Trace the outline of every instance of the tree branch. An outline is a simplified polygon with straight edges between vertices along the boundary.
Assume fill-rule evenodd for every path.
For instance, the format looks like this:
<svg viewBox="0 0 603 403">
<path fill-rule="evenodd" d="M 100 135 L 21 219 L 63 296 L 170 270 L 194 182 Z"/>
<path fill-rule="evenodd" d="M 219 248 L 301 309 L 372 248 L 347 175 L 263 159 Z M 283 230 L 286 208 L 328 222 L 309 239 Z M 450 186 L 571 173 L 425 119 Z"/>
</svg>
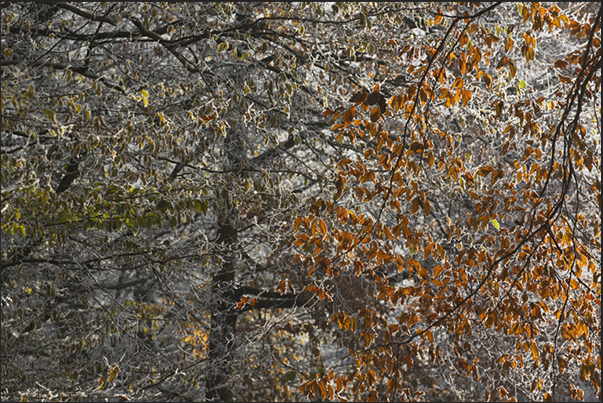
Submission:
<svg viewBox="0 0 603 403">
<path fill-rule="evenodd" d="M 67 3 L 60 2 L 55 4 L 57 6 L 64 9 L 72 12 L 83 17 L 96 21 L 102 22 L 106 22 L 110 24 L 115 26 L 117 22 L 117 18 L 113 17 L 105 16 L 97 16 Z"/>
</svg>

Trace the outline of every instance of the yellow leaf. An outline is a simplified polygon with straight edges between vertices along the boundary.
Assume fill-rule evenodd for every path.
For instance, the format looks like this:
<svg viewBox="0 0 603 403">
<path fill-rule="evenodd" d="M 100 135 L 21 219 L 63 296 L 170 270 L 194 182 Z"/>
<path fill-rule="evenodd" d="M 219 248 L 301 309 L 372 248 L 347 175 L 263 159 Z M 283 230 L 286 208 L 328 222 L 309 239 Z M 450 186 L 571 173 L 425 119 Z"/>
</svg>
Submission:
<svg viewBox="0 0 603 403">
<path fill-rule="evenodd" d="M 99 383 L 98 389 L 101 390 L 105 388 L 106 384 L 106 380 L 101 376 L 99 379 L 98 383 Z"/>
<path fill-rule="evenodd" d="M 116 378 L 117 374 L 120 370 L 118 366 L 116 365 L 114 365 L 114 366 L 109 372 L 108 382 L 114 382 L 112 381 Z"/>
<path fill-rule="evenodd" d="M 49 119 L 53 124 L 56 124 L 56 113 L 53 111 L 49 109 L 43 109 L 43 112 Z"/>
</svg>

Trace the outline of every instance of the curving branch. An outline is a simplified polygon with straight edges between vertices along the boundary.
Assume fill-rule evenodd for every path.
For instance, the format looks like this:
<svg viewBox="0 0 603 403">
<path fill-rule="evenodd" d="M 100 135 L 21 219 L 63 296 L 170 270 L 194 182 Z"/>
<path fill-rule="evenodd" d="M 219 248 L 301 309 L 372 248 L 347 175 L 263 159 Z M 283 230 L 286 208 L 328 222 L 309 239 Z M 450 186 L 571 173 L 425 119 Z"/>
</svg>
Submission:
<svg viewBox="0 0 603 403">
<path fill-rule="evenodd" d="M 72 12 L 83 17 L 94 21 L 105 22 L 115 26 L 118 21 L 116 17 L 104 16 L 98 16 L 76 7 L 70 4 L 62 2 L 54 4 L 58 7 Z"/>
</svg>

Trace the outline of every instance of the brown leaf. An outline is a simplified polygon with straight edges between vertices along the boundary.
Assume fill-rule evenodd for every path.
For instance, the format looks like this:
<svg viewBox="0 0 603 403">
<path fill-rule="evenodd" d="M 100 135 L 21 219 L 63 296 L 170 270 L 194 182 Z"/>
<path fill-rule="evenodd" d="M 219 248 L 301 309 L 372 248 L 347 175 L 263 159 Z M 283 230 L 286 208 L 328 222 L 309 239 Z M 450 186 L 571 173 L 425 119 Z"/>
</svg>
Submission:
<svg viewBox="0 0 603 403">
<path fill-rule="evenodd" d="M 384 96 L 379 92 L 372 92 L 366 99 L 366 103 L 367 101 L 368 105 L 374 105 L 378 103 Z"/>
<path fill-rule="evenodd" d="M 496 67 L 497 70 L 507 65 L 507 64 L 509 60 L 507 56 L 504 56 L 499 62 Z"/>
<path fill-rule="evenodd" d="M 364 102 L 367 99 L 368 93 L 369 92 L 363 91 L 355 94 L 351 97 L 350 102 L 357 104 Z"/>
<path fill-rule="evenodd" d="M 425 146 L 423 143 L 416 141 L 410 145 L 409 150 L 419 154 L 422 153 L 422 152 L 425 147 Z"/>
<path fill-rule="evenodd" d="M 385 97 L 381 97 L 381 99 L 379 101 L 379 106 L 382 114 L 385 113 L 386 109 L 386 102 Z"/>
<path fill-rule="evenodd" d="M 340 176 L 335 183 L 337 191 L 335 198 L 336 199 L 338 199 L 342 195 L 345 183 L 346 183 L 346 179 L 344 177 Z"/>
</svg>

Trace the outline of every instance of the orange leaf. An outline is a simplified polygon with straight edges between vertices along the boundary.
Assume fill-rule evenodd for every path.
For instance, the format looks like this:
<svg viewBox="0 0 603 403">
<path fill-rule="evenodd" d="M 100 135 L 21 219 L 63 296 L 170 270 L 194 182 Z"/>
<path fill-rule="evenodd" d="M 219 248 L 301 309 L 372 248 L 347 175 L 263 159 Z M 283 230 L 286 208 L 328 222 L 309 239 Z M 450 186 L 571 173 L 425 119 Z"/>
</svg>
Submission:
<svg viewBox="0 0 603 403">
<path fill-rule="evenodd" d="M 493 185 L 494 185 L 498 179 L 502 178 L 504 176 L 504 172 L 501 170 L 497 170 L 492 174 L 491 183 Z"/>
<path fill-rule="evenodd" d="M 370 118 L 373 123 L 377 121 L 381 115 L 381 112 L 379 107 L 374 107 L 371 111 Z"/>
<path fill-rule="evenodd" d="M 534 361 L 535 360 L 538 358 L 538 354 L 537 347 L 534 341 L 530 340 L 530 346 L 532 353 Z"/>
<path fill-rule="evenodd" d="M 487 315 L 486 321 L 485 323 L 488 328 L 497 323 L 497 315 L 496 311 L 494 311 Z"/>
<path fill-rule="evenodd" d="M 246 296 L 243 296 L 241 299 L 241 300 L 237 305 L 235 309 L 242 309 L 246 303 L 250 300 L 250 298 Z"/>
<path fill-rule="evenodd" d="M 491 166 L 486 166 L 478 169 L 477 174 L 484 177 L 488 175 L 490 173 L 496 169 Z"/>
<path fill-rule="evenodd" d="M 419 198 L 417 197 L 415 197 L 412 202 L 411 209 L 411 214 L 413 214 L 417 212 L 419 208 Z"/>
<path fill-rule="evenodd" d="M 431 215 L 430 214 L 430 204 L 428 200 L 423 200 L 422 202 L 421 200 L 421 205 L 427 216 Z"/>
<path fill-rule="evenodd" d="M 301 217 L 297 217 L 294 222 L 294 232 L 297 232 L 300 225 L 303 221 L 303 218 Z"/>
<path fill-rule="evenodd" d="M 344 158 L 336 165 L 340 166 L 344 166 L 352 162 L 352 160 L 348 158 Z"/>
<path fill-rule="evenodd" d="M 281 280 L 278 286 L 274 288 L 276 289 L 275 290 L 280 292 L 281 295 L 283 295 L 285 291 L 287 280 Z"/>
<path fill-rule="evenodd" d="M 319 225 L 322 233 L 326 236 L 327 234 L 327 229 L 325 224 L 323 220 L 321 218 L 319 221 Z"/>
<path fill-rule="evenodd" d="M 472 94 L 470 90 L 466 89 L 461 89 L 463 107 L 465 107 L 468 103 L 471 98 Z"/>
<path fill-rule="evenodd" d="M 526 61 L 528 62 L 532 60 L 534 60 L 535 53 L 533 48 L 532 47 L 528 47 L 526 51 Z M 513 72 L 513 76 L 515 75 Z"/>
<path fill-rule="evenodd" d="M 467 190 L 468 194 L 474 199 L 479 199 L 479 196 L 474 192 L 470 190 Z"/>
<path fill-rule="evenodd" d="M 508 394 L 507 390 L 503 387 L 501 387 L 500 391 L 500 395 L 501 399 L 502 397 L 506 397 Z"/>
<path fill-rule="evenodd" d="M 352 122 L 355 115 L 356 109 L 353 107 L 344 113 L 343 118 L 344 126 L 346 127 Z"/>
<path fill-rule="evenodd" d="M 504 56 L 499 62 L 496 68 L 498 70 L 506 65 L 508 65 L 507 64 L 509 60 L 507 56 Z"/>
</svg>

